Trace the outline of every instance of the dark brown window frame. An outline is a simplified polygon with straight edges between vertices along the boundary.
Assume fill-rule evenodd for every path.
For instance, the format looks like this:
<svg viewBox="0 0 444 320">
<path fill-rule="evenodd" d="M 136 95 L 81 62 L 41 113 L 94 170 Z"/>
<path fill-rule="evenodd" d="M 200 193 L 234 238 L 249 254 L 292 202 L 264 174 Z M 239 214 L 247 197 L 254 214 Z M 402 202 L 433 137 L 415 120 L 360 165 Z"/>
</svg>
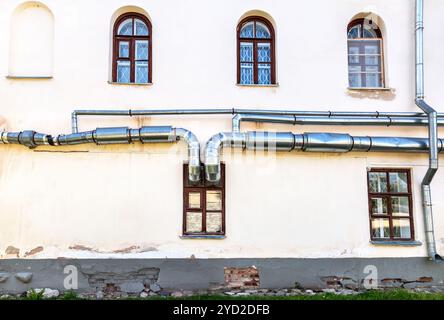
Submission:
<svg viewBox="0 0 444 320">
<path fill-rule="evenodd" d="M 258 64 L 271 64 L 271 85 L 276 85 L 276 70 L 275 47 L 275 32 L 272 24 L 267 19 L 260 16 L 250 16 L 245 18 L 238 24 L 237 31 L 237 84 L 241 85 L 241 71 L 240 50 L 241 42 L 248 42 L 253 43 L 253 77 L 253 84 L 244 84 L 247 85 L 255 85 L 259 86 L 262 85 L 258 83 Z M 255 38 L 241 38 L 240 35 L 242 28 L 245 24 L 253 21 L 256 27 L 256 22 L 260 22 L 265 24 L 269 28 L 271 39 Z M 271 51 L 271 63 L 259 63 L 257 57 L 257 45 L 259 42 L 264 43 L 270 43 Z"/>
<path fill-rule="evenodd" d="M 356 87 L 351 87 L 349 83 L 350 89 L 364 89 L 368 88 L 373 89 L 382 89 L 386 88 L 385 69 L 384 46 L 384 42 L 382 33 L 380 27 L 377 25 L 378 28 L 373 30 L 376 32 L 377 36 L 376 38 L 364 38 L 364 37 L 352 39 L 348 38 L 348 34 L 352 28 L 358 25 L 361 25 L 361 30 L 364 30 L 364 22 L 369 19 L 360 18 L 354 20 L 350 22 L 347 28 L 347 50 L 348 50 L 350 42 L 357 41 L 379 41 L 380 45 L 380 66 L 381 70 L 380 83 L 380 87 L 370 87 L 366 86 Z M 349 51 L 347 51 L 347 66 L 351 65 L 350 64 L 349 59 Z M 351 74 L 348 70 L 348 76 Z M 373 21 L 372 19 L 372 23 L 376 23 Z"/>
<path fill-rule="evenodd" d="M 395 241 L 406 242 L 410 242 L 415 241 L 415 232 L 413 214 L 413 206 L 412 185 L 411 170 L 404 168 L 372 168 L 367 174 L 368 201 L 369 209 L 369 219 L 370 237 L 372 241 L 381 242 L 391 242 Z M 397 193 L 391 192 L 389 174 L 394 172 L 399 173 L 407 173 L 408 193 Z M 408 197 L 409 203 L 409 217 L 396 216 L 394 218 L 392 214 L 393 213 L 391 197 Z M 373 237 L 372 226 L 372 219 L 379 219 L 377 218 L 387 219 L 389 220 L 390 236 L 389 238 L 379 238 Z M 370 173 L 386 173 L 387 185 L 387 192 L 371 192 L 370 185 Z M 398 220 L 409 220 L 410 224 L 410 238 L 395 238 L 394 236 L 393 219 Z M 387 215 L 374 215 L 372 212 L 372 198 L 387 198 Z"/>
<path fill-rule="evenodd" d="M 138 60 L 135 60 L 135 42 L 138 40 L 148 40 L 148 84 L 152 84 L 152 27 L 151 23 L 147 17 L 142 14 L 130 12 L 122 15 L 117 19 L 114 25 L 113 32 L 113 60 L 112 81 L 117 83 L 117 62 L 120 60 L 126 60 L 131 62 L 130 73 L 130 82 L 125 84 L 139 84 L 135 82 L 135 62 Z M 134 27 L 134 19 L 140 19 L 147 25 L 148 31 L 148 36 L 138 36 L 134 35 L 130 36 L 124 36 L 118 35 L 118 28 L 122 22 L 129 18 L 133 18 L 133 29 Z M 123 58 L 119 57 L 119 41 L 127 41 L 130 43 L 129 54 L 130 58 Z"/>
<path fill-rule="evenodd" d="M 182 232 L 183 236 L 225 236 L 226 232 L 225 194 L 225 164 L 221 162 L 221 177 L 220 182 L 216 185 L 208 183 L 203 177 L 199 183 L 190 183 L 188 176 L 188 164 L 183 164 L 183 217 Z M 221 212 L 222 216 L 222 228 L 221 232 L 206 232 L 206 222 L 207 212 Z M 187 232 L 187 212 L 202 212 L 202 232 Z M 222 203 L 222 210 L 207 210 L 206 205 L 206 191 L 221 191 Z M 189 209 L 189 193 L 194 193 L 200 193 L 200 209 Z M 202 166 L 202 176 L 204 177 L 205 173 L 204 170 L 205 166 Z"/>
</svg>

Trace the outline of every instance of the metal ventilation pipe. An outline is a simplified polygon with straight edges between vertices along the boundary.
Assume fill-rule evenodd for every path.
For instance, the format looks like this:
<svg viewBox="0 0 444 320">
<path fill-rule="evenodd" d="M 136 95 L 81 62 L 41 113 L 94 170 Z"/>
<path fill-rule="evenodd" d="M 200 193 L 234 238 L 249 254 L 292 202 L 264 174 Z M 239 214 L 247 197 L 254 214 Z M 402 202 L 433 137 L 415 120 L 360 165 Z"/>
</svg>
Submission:
<svg viewBox="0 0 444 320">
<path fill-rule="evenodd" d="M 427 172 L 423 179 L 422 184 L 423 211 L 428 255 L 429 259 L 433 261 L 439 260 L 442 261 L 443 259 L 437 252 L 434 232 L 431 187 L 431 183 L 439 167 L 438 154 L 438 133 L 437 112 L 425 102 L 424 87 L 424 9 L 424 4 L 423 0 L 416 0 L 416 52 L 416 66 L 415 70 L 416 78 L 416 95 L 415 100 L 416 104 L 422 111 L 426 113 L 428 117 L 429 135 L 429 167 Z"/>
<path fill-rule="evenodd" d="M 357 125 L 364 126 L 428 126 L 429 120 L 423 117 L 398 117 L 386 115 L 370 117 L 346 116 L 303 116 L 281 115 L 253 114 L 236 114 L 232 120 L 232 128 L 233 132 L 239 132 L 241 128 L 241 122 L 254 122 L 273 123 L 299 125 L 330 125 L 353 126 Z M 444 127 L 444 119 L 442 118 L 437 119 L 437 124 Z"/>
<path fill-rule="evenodd" d="M 138 142 L 143 144 L 148 143 L 173 143 L 183 139 L 188 145 L 189 169 L 189 181 L 196 182 L 200 180 L 201 173 L 200 158 L 200 145 L 197 138 L 191 131 L 181 128 L 174 128 L 170 126 L 145 126 L 137 129 L 131 129 L 127 127 L 117 127 L 97 128 L 97 130 L 54 136 L 38 133 L 34 131 L 12 132 L 2 132 L 0 135 L 0 143 L 7 144 L 19 144 L 30 148 L 34 148 L 45 145 L 50 146 L 76 145 L 81 144 L 94 143 L 98 145 L 123 144 L 128 144 Z"/>
<path fill-rule="evenodd" d="M 344 153 L 353 151 L 360 152 L 427 152 L 430 148 L 429 140 L 425 138 L 395 137 L 350 136 L 349 134 L 327 133 L 314 133 L 294 134 L 290 132 L 236 132 L 220 133 L 215 135 L 207 142 L 205 152 L 205 168 L 207 182 L 216 183 L 220 180 L 220 154 L 222 148 L 239 148 L 249 150 L 283 151 L 287 152 L 294 151 Z M 438 139 L 439 152 L 444 152 L 444 139 Z"/>
</svg>

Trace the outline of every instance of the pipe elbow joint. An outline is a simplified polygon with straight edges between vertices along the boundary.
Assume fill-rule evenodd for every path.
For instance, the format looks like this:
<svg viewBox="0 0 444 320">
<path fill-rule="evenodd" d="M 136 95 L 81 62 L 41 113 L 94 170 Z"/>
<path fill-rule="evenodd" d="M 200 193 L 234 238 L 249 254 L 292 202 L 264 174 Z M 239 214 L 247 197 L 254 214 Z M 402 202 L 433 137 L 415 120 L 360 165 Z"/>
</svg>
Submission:
<svg viewBox="0 0 444 320">
<path fill-rule="evenodd" d="M 207 142 L 205 152 L 205 178 L 208 182 L 215 183 L 219 182 L 221 178 L 220 152 L 222 146 L 225 139 L 224 133 L 220 133 L 215 135 Z"/>
<path fill-rule="evenodd" d="M 200 149 L 200 144 L 197 138 L 191 131 L 181 128 L 176 128 L 175 131 L 176 136 L 179 140 L 182 139 L 188 144 L 188 155 L 189 159 L 188 166 L 188 170 L 189 180 L 192 182 L 196 182 L 200 181 L 201 177 L 201 172 Z"/>
</svg>

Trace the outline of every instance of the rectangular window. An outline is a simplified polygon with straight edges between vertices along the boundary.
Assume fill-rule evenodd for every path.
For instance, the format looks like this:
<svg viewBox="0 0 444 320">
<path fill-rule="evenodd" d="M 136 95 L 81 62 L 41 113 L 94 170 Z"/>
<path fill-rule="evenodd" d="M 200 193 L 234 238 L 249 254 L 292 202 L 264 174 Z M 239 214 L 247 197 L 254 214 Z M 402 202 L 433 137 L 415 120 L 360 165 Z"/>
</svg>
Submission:
<svg viewBox="0 0 444 320">
<path fill-rule="evenodd" d="M 368 189 L 369 205 L 370 221 L 371 239 L 375 241 L 410 241 L 414 240 L 414 232 L 412 207 L 411 174 L 409 169 L 372 169 L 368 174 Z"/>
<path fill-rule="evenodd" d="M 384 87 L 382 56 L 382 39 L 373 39 L 369 40 L 365 39 L 360 39 L 358 40 L 354 39 L 352 40 L 348 40 L 348 54 L 349 76 L 349 86 L 352 88 L 380 88 Z"/>
<path fill-rule="evenodd" d="M 183 168 L 184 184 L 184 197 L 183 220 L 183 236 L 202 235 L 225 235 L 225 166 L 221 163 L 221 180 L 217 185 L 209 184 L 204 178 L 200 183 L 191 184 L 188 179 L 188 166 L 186 163 Z M 202 177 L 205 175 L 204 166 L 202 166 Z"/>
</svg>

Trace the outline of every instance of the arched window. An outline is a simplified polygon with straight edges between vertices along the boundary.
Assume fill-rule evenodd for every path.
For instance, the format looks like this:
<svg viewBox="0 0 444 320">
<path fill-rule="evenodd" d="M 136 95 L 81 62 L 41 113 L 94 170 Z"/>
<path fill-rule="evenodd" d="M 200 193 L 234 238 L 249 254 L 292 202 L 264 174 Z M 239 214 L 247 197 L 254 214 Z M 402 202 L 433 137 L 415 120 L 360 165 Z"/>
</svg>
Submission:
<svg viewBox="0 0 444 320">
<path fill-rule="evenodd" d="M 349 86 L 352 88 L 381 88 L 385 86 L 384 82 L 382 32 L 376 23 L 370 19 L 358 19 L 351 22 L 348 27 L 348 54 L 349 76 Z"/>
<path fill-rule="evenodd" d="M 152 67 L 152 60 L 151 56 L 152 48 L 152 44 L 151 39 L 152 37 L 150 21 L 144 15 L 136 13 L 126 13 L 118 18 L 115 24 L 114 29 L 113 62 L 113 81 L 119 83 L 131 83 L 142 84 L 151 83 Z"/>
<path fill-rule="evenodd" d="M 261 17 L 248 17 L 240 22 L 238 26 L 238 74 L 237 78 L 238 84 L 249 85 L 247 84 L 267 85 L 276 83 L 275 76 L 275 59 L 274 30 L 272 24 L 267 20 Z"/>
</svg>

